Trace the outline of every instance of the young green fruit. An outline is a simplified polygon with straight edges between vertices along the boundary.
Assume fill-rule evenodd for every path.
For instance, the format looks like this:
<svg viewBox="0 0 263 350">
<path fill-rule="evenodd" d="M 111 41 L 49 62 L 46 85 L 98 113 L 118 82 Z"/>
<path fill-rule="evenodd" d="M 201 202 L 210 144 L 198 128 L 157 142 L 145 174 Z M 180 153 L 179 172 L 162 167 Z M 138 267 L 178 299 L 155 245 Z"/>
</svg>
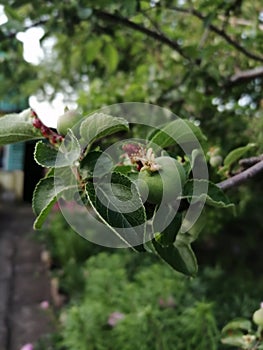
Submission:
<svg viewBox="0 0 263 350">
<path fill-rule="evenodd" d="M 221 165 L 223 160 L 221 156 L 219 155 L 215 155 L 217 156 L 211 156 L 210 160 L 209 161 L 210 165 L 213 167 L 217 167 Z"/>
<path fill-rule="evenodd" d="M 68 110 L 62 115 L 58 117 L 57 126 L 57 130 L 59 133 L 60 134 L 64 136 L 67 134 L 69 128 L 72 129 L 75 124 L 80 120 L 82 116 L 81 115 L 77 110 Z"/>
<path fill-rule="evenodd" d="M 259 308 L 261 309 L 256 310 L 253 315 L 253 320 L 255 324 L 261 327 L 263 327 L 263 308 Z"/>
<path fill-rule="evenodd" d="M 183 186 L 186 180 L 186 176 L 185 171 L 181 163 L 175 159 L 168 156 L 163 156 L 155 159 L 155 163 L 161 168 L 157 171 L 151 171 L 147 169 L 142 169 L 139 173 L 137 183 L 141 196 L 145 201 L 146 197 L 148 202 L 153 204 L 168 203 L 173 201 L 181 194 Z"/>
</svg>

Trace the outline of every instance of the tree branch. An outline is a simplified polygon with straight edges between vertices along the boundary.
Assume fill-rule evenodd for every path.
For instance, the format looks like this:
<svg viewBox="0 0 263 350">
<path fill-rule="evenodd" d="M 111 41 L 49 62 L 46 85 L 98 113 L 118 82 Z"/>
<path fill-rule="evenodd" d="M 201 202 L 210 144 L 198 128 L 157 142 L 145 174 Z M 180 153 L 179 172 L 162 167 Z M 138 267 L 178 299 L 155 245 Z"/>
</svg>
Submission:
<svg viewBox="0 0 263 350">
<path fill-rule="evenodd" d="M 263 172 L 263 160 L 261 160 L 261 161 L 247 169 L 240 173 L 236 175 L 217 184 L 217 186 L 223 190 L 226 190 L 237 186 L 256 176 L 258 174 L 262 172 Z"/>
<path fill-rule="evenodd" d="M 263 66 L 262 66 L 252 69 L 238 72 L 229 78 L 228 85 L 234 85 L 248 81 L 256 78 L 263 77 Z"/>
<path fill-rule="evenodd" d="M 22 30 L 18 30 L 20 31 L 11 31 L 7 33 L 4 33 L 0 31 L 0 42 L 5 42 L 3 41 L 8 40 L 16 37 L 17 34 L 22 31 Z M 46 24 L 47 23 L 49 19 L 41 19 L 38 21 L 34 22 L 29 25 L 24 27 L 23 30 L 24 31 L 27 31 L 29 29 Z"/>
<path fill-rule="evenodd" d="M 242 18 L 233 17 L 229 19 L 228 20 L 225 16 L 221 16 L 221 14 L 218 18 L 224 22 L 227 20 L 228 22 L 231 26 L 236 27 L 237 25 L 246 26 L 254 27 L 255 26 L 255 22 L 253 20 L 249 20 Z M 259 23 L 257 25 L 258 29 L 263 31 L 263 25 Z"/>
<path fill-rule="evenodd" d="M 145 27 L 140 24 L 133 22 L 127 18 L 123 17 L 119 15 L 110 13 L 97 9 L 92 8 L 92 12 L 97 18 L 105 20 L 112 23 L 117 24 L 123 25 L 127 27 L 142 33 L 168 46 L 179 53 L 183 58 L 190 62 L 195 63 L 189 56 L 187 56 L 184 52 L 180 45 L 175 41 L 167 37 L 164 33 L 159 30 L 158 31 L 154 31 Z M 10 39 L 16 36 L 17 32 L 12 31 L 4 35 L 0 36 L 0 41 L 3 40 Z M 34 23 L 29 26 L 24 28 L 24 31 L 33 27 L 44 24 L 48 22 L 48 20 L 40 20 Z"/>
<path fill-rule="evenodd" d="M 120 24 L 125 25 L 125 26 L 140 32 L 168 46 L 179 53 L 181 56 L 191 62 L 191 58 L 186 55 L 183 51 L 179 44 L 175 41 L 169 38 L 163 33 L 151 30 L 124 17 L 122 17 L 118 15 L 105 12 L 101 10 L 93 9 L 93 13 L 99 18 L 106 20 L 107 20 L 116 24 Z"/>
<path fill-rule="evenodd" d="M 208 24 L 207 27 L 212 31 L 220 36 L 232 46 L 242 53 L 246 56 L 254 60 L 258 61 L 263 62 L 263 56 L 252 53 L 245 48 L 236 41 L 229 36 L 223 29 L 219 29 L 219 28 L 212 24 Z M 197 18 L 198 18 L 204 22 L 207 18 L 202 14 L 198 11 L 194 9 L 190 9 L 177 7 L 176 6 L 174 7 L 169 7 L 170 10 L 172 10 L 184 13 L 195 16 Z"/>
<path fill-rule="evenodd" d="M 239 162 L 240 165 L 245 168 L 248 168 L 257 163 L 261 161 L 262 159 L 263 161 L 263 154 L 260 154 L 262 155 L 247 158 L 241 159 Z"/>
</svg>

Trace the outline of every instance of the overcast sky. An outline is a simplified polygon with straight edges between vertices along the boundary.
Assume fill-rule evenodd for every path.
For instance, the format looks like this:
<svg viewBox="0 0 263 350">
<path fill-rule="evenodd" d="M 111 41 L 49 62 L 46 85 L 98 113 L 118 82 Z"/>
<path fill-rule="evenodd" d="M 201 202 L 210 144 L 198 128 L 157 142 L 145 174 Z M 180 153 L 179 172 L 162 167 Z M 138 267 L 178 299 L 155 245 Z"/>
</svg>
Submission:
<svg viewBox="0 0 263 350">
<path fill-rule="evenodd" d="M 29 101 L 30 106 L 34 109 L 45 124 L 51 127 L 56 127 L 57 121 L 57 117 L 63 113 L 65 107 L 65 103 L 63 101 L 63 93 L 58 93 L 56 98 L 52 103 L 46 102 L 39 102 L 36 96 L 30 96 Z M 22 33 L 18 33 L 17 39 L 23 42 L 24 55 L 24 59 L 28 62 L 37 65 L 44 57 L 44 53 L 40 45 L 39 41 L 44 33 L 44 29 L 37 27 L 39 28 L 32 28 Z M 7 18 L 4 13 L 4 9 L 3 5 L 0 5 L 0 25 L 1 25 L 7 22 Z"/>
</svg>

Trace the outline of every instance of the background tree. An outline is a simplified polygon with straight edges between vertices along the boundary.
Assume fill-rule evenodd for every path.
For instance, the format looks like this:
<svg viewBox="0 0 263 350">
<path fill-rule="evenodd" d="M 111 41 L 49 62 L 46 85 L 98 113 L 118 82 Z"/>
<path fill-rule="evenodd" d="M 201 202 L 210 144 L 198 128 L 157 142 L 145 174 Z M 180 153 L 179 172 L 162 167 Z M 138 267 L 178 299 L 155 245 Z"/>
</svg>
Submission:
<svg viewBox="0 0 263 350">
<path fill-rule="evenodd" d="M 194 1 L 144 1 L 134 0 L 112 1 L 108 0 L 88 1 L 45 1 L 36 5 L 29 1 L 2 1 L 8 21 L 0 27 L 0 46 L 2 66 L 0 96 L 10 95 L 15 99 L 38 92 L 42 98 L 52 99 L 57 91 L 62 91 L 67 99 L 75 99 L 86 113 L 108 104 L 132 101 L 148 102 L 169 108 L 180 117 L 196 121 L 208 136 L 211 147 L 218 147 L 223 158 L 232 149 L 253 142 L 257 145 L 247 156 L 257 156 L 255 163 L 259 162 L 263 149 L 262 93 L 263 61 L 262 49 L 263 35 L 263 10 L 261 1 L 235 0 L 213 1 L 200 0 Z M 225 232 L 227 241 L 233 237 L 233 244 L 227 245 L 230 251 L 239 249 L 239 261 L 251 256 L 261 257 L 254 244 L 263 228 L 260 211 L 262 204 L 262 190 L 260 184 L 263 175 L 259 175 L 254 182 L 233 192 L 233 196 L 238 205 L 238 219 L 229 219 L 219 211 L 211 216 L 211 225 L 206 226 L 208 233 L 220 231 L 223 238 Z M 41 27 L 45 31 L 41 41 L 44 48 L 51 39 L 54 45 L 42 62 L 37 65 L 27 64 L 22 57 L 22 45 L 17 39 L 16 34 L 32 27 Z M 232 173 L 238 172 L 254 160 L 250 159 L 232 169 Z M 211 169 L 211 177 L 218 183 L 221 179 L 220 175 Z M 243 233 L 244 239 L 239 241 Z M 227 242 L 222 238 L 223 245 Z"/>
<path fill-rule="evenodd" d="M 207 155 L 211 180 L 227 191 L 236 206 L 236 216 L 221 210 L 206 211 L 204 232 L 194 246 L 200 266 L 199 275 L 193 280 L 182 279 L 169 269 L 153 263 L 153 257 L 131 257 L 124 251 L 112 255 L 108 252 L 85 260 L 104 248 L 83 242 L 60 218 L 56 218 L 43 237 L 59 270 L 60 286 L 73 300 L 62 323 L 62 343 L 54 348 L 86 348 L 87 343 L 109 349 L 109 333 L 114 347 L 132 349 L 142 345 L 147 348 L 174 348 L 174 342 L 180 348 L 220 348 L 218 331 L 230 318 L 238 316 L 251 317 L 251 310 L 256 309 L 263 292 L 263 284 L 259 277 L 263 263 L 261 243 L 263 228 L 262 216 L 263 120 L 263 10 L 262 1 L 236 0 L 118 0 L 75 0 L 35 2 L 24 0 L 1 1 L 8 21 L 0 26 L 0 99 L 11 99 L 16 102 L 33 94 L 43 99 L 52 99 L 58 92 L 62 92 L 66 101 L 76 101 L 85 114 L 107 105 L 131 101 L 152 103 L 169 109 L 180 117 L 195 122 L 208 137 Z M 46 57 L 37 64 L 30 64 L 23 59 L 22 43 L 17 39 L 17 34 L 33 27 L 43 28 L 41 43 Z M 105 310 L 110 315 L 127 316 L 119 327 L 110 332 L 105 323 Z M 260 344 L 244 344 L 243 331 L 250 332 L 250 324 L 241 322 L 234 325 L 243 343 L 237 346 L 256 349 Z M 62 136 L 43 128 L 50 139 Z M 232 335 L 233 324 L 225 328 L 226 335 Z M 224 343 L 235 345 L 231 337 Z M 229 167 L 222 166 L 222 159 L 229 163 Z M 114 299 L 109 300 L 109 285 Z M 231 157 L 227 156 L 231 150 L 236 149 Z M 156 300 L 163 293 L 158 306 Z M 138 329 L 147 331 L 138 335 Z M 39 137 L 38 130 L 32 136 Z M 42 125 L 35 119 L 40 129 Z M 244 182 L 253 176 L 253 180 Z"/>
</svg>

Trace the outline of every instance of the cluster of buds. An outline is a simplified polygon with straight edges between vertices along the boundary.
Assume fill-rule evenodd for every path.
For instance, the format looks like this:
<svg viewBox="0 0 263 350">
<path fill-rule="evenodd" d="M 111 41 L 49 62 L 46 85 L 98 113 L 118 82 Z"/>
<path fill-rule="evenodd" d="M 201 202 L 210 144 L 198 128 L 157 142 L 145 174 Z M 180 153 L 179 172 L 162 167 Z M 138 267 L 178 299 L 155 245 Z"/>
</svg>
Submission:
<svg viewBox="0 0 263 350">
<path fill-rule="evenodd" d="M 143 145 L 132 143 L 128 143 L 130 144 L 124 144 L 122 148 L 125 152 L 130 160 L 131 164 L 136 164 L 137 166 L 137 170 L 139 171 L 147 169 L 151 172 L 155 172 L 159 170 L 160 170 L 161 166 L 155 162 L 155 156 L 152 148 L 147 149 L 143 147 L 141 146 Z"/>
<path fill-rule="evenodd" d="M 40 130 L 41 133 L 43 137 L 47 139 L 50 143 L 54 145 L 59 144 L 63 141 L 63 136 L 58 134 L 45 125 L 38 117 L 35 111 L 33 109 L 32 112 L 33 121 L 32 123 L 35 128 Z"/>
</svg>

